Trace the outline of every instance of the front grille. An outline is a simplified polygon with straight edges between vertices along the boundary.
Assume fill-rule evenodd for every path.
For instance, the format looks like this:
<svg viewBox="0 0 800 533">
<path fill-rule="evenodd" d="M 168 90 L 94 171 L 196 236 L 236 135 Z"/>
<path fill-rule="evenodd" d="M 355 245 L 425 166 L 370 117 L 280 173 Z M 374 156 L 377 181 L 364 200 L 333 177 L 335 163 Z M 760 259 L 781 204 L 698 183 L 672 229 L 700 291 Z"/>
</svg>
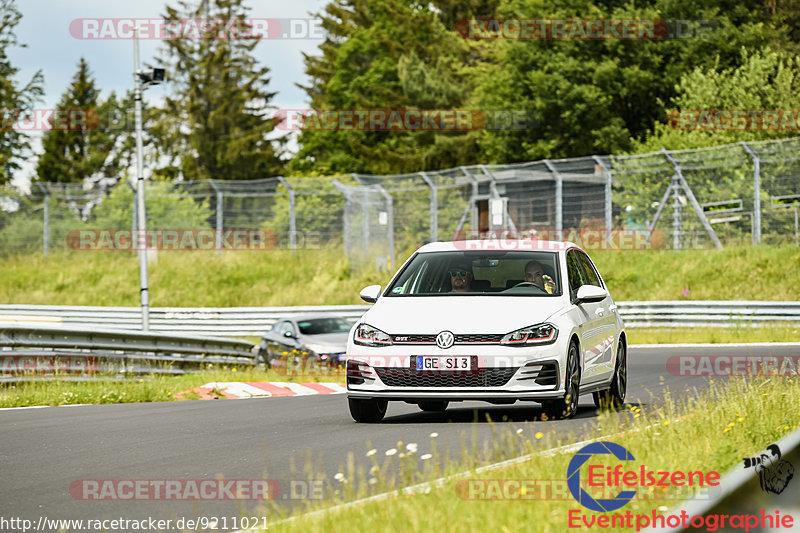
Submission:
<svg viewBox="0 0 800 533">
<path fill-rule="evenodd" d="M 464 343 L 489 343 L 498 344 L 504 335 L 492 334 L 460 334 L 455 336 L 455 344 Z"/>
<path fill-rule="evenodd" d="M 476 343 L 495 344 L 499 344 L 504 335 L 502 334 L 456 334 L 454 337 L 454 344 L 472 344 Z M 436 344 L 436 335 L 430 335 L 416 334 L 414 335 L 392 335 L 392 341 L 396 344 Z"/>
<path fill-rule="evenodd" d="M 499 387 L 505 385 L 517 371 L 518 367 L 477 369 L 470 371 L 441 371 L 435 372 L 404 368 L 394 368 L 376 367 L 375 370 L 385 385 L 392 387 Z"/>
</svg>

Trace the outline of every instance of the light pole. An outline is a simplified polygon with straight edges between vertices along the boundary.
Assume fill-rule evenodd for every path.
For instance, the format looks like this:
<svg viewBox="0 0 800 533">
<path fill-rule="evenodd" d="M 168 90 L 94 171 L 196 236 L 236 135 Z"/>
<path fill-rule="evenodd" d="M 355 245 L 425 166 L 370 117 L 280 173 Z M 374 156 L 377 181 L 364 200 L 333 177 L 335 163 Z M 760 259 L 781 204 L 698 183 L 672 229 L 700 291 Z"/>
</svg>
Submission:
<svg viewBox="0 0 800 533">
<path fill-rule="evenodd" d="M 134 71 L 135 85 L 134 89 L 135 111 L 136 147 L 137 155 L 137 185 L 136 189 L 137 203 L 137 244 L 140 267 L 140 296 L 142 315 L 142 331 L 149 331 L 149 299 L 147 253 L 146 222 L 145 195 L 143 164 L 142 117 L 142 93 L 150 85 L 161 83 L 164 79 L 164 69 L 158 68 L 141 71 L 139 63 L 139 54 L 138 31 L 134 31 Z"/>
</svg>

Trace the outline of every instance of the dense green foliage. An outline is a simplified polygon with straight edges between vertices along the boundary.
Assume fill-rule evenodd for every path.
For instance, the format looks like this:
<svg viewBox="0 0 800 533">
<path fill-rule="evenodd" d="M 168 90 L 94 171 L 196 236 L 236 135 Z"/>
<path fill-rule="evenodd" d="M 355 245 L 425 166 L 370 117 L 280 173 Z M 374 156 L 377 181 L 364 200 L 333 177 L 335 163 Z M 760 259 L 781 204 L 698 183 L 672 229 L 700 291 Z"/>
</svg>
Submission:
<svg viewBox="0 0 800 533">
<path fill-rule="evenodd" d="M 44 80 L 41 71 L 36 72 L 28 82 L 22 85 L 15 78 L 20 69 L 12 65 L 8 56 L 8 50 L 19 45 L 14 30 L 22 17 L 13 0 L 0 0 L 0 106 L 2 122 L 0 129 L 0 185 L 9 182 L 20 167 L 20 161 L 25 158 L 29 147 L 29 136 L 23 132 L 14 129 L 14 124 L 22 111 L 31 109 L 43 94 L 43 87 Z"/>
</svg>

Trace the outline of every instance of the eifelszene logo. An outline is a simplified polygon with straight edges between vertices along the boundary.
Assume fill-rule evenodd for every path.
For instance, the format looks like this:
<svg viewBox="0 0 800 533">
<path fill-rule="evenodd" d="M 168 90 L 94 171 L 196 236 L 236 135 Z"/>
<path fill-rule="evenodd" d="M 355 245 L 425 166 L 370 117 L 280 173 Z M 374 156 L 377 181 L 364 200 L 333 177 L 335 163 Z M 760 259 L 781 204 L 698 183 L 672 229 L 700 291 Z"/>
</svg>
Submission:
<svg viewBox="0 0 800 533">
<path fill-rule="evenodd" d="M 794 466 L 788 461 L 781 458 L 781 452 L 779 448 L 776 444 L 771 444 L 761 453 L 759 457 L 744 458 L 744 468 L 749 468 L 754 467 L 759 476 L 760 486 L 763 491 L 778 494 L 782 493 L 792 478 L 794 473 Z"/>
<path fill-rule="evenodd" d="M 612 499 L 595 499 L 582 488 L 580 476 L 581 467 L 588 462 L 588 485 L 592 487 L 599 486 L 622 486 L 632 489 L 638 488 L 649 489 L 653 487 L 698 487 L 719 485 L 720 474 L 715 471 L 706 472 L 698 471 L 657 471 L 649 470 L 643 465 L 631 470 L 623 470 L 623 466 L 619 464 L 613 467 L 596 464 L 589 462 L 595 455 L 612 455 L 621 461 L 634 461 L 634 457 L 627 449 L 615 443 L 604 441 L 589 444 L 578 451 L 569 462 L 567 473 L 567 482 L 570 492 L 577 502 L 588 509 L 599 512 L 609 512 L 622 508 L 637 495 L 637 490 L 622 490 Z"/>
</svg>

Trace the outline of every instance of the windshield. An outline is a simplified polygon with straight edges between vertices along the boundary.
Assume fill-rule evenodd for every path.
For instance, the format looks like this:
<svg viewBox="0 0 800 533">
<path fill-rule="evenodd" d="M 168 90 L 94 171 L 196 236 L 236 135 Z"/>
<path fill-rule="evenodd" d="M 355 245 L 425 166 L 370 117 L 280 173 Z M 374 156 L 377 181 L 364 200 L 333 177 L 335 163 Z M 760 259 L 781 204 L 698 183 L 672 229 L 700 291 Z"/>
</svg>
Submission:
<svg viewBox="0 0 800 533">
<path fill-rule="evenodd" d="M 336 317 L 330 317 L 328 318 L 322 318 L 298 321 L 297 324 L 301 334 L 308 335 L 315 335 L 333 333 L 346 333 L 350 331 L 351 323 L 344 319 Z"/>
<path fill-rule="evenodd" d="M 555 296 L 561 295 L 561 284 L 557 258 L 557 253 L 516 251 L 504 252 L 471 252 L 452 251 L 421 253 L 416 255 L 386 292 L 387 297 L 452 295 Z"/>
</svg>

